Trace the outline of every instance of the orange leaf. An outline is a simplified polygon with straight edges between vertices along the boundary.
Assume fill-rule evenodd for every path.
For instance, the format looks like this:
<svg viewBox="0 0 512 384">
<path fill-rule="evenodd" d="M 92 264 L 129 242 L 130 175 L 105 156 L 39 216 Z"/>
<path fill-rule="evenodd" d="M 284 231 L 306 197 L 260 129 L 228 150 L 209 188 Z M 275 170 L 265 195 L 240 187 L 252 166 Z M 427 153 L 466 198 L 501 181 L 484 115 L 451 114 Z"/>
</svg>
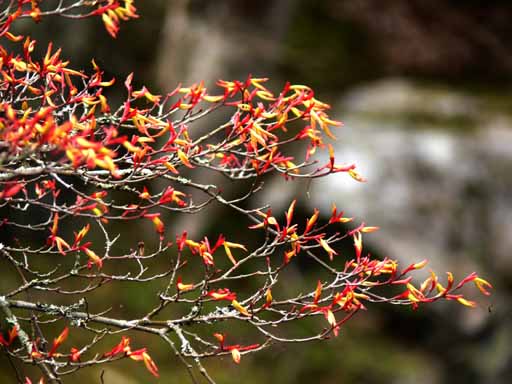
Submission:
<svg viewBox="0 0 512 384">
<path fill-rule="evenodd" d="M 231 262 L 234 264 L 232 265 L 236 265 L 237 263 L 236 259 L 234 259 L 234 258 L 231 251 L 229 247 L 224 243 L 224 247 L 226 254 Z"/>
<path fill-rule="evenodd" d="M 218 289 L 215 291 L 211 291 L 206 294 L 211 297 L 215 300 L 235 300 L 236 298 L 236 294 L 228 289 L 226 288 L 220 288 L 222 289 Z"/>
<path fill-rule="evenodd" d="M 232 358 L 235 363 L 238 364 L 240 363 L 241 357 L 240 351 L 236 348 L 233 348 L 231 351 Z"/>
<path fill-rule="evenodd" d="M 271 294 L 271 290 L 269 287 L 266 291 L 266 306 L 270 306 L 273 300 L 272 293 Z"/>
<path fill-rule="evenodd" d="M 225 340 L 225 335 L 223 334 L 218 333 L 214 333 L 213 336 L 218 340 L 221 345 L 222 346 Z"/>
<path fill-rule="evenodd" d="M 224 241 L 223 244 L 225 251 L 228 257 L 233 264 L 234 265 L 238 264 L 237 263 L 236 259 L 234 258 L 230 249 L 231 248 L 235 248 L 242 249 L 246 251 L 248 251 L 247 250 L 245 246 L 241 244 Z"/>
<path fill-rule="evenodd" d="M 292 219 L 296 203 L 296 200 L 293 200 L 288 209 L 286 214 L 287 226 L 288 227 L 290 226 Z"/>
<path fill-rule="evenodd" d="M 84 237 L 85 237 L 88 232 L 90 228 L 90 224 L 88 224 L 82 228 L 79 232 L 75 234 L 75 246 L 79 244 Z"/>
<path fill-rule="evenodd" d="M 150 198 L 151 196 L 146 186 L 143 187 L 143 193 L 142 191 L 139 195 L 139 197 L 142 199 L 146 199 L 146 200 Z"/>
<path fill-rule="evenodd" d="M 490 295 L 490 292 L 485 289 L 485 287 L 489 288 L 493 288 L 493 287 L 490 283 L 485 280 L 481 278 L 477 277 L 478 278 L 475 278 L 474 282 L 477 287 L 483 294 L 487 296 Z"/>
<path fill-rule="evenodd" d="M 69 331 L 67 327 L 66 327 L 56 339 L 54 339 L 52 348 L 51 349 L 48 354 L 49 357 L 53 356 L 57 349 L 66 339 Z"/>
<path fill-rule="evenodd" d="M 360 231 L 364 233 L 369 233 L 374 232 L 380 229 L 379 228 L 378 226 L 364 226 L 366 227 L 362 227 Z"/>
<path fill-rule="evenodd" d="M 317 304 L 322 292 L 322 284 L 320 280 L 318 280 L 316 289 L 315 290 L 314 299 L 314 303 Z"/>
<path fill-rule="evenodd" d="M 232 301 L 231 305 L 239 312 L 244 315 L 249 317 L 250 315 L 250 314 L 247 309 L 243 306 L 236 300 L 232 300 Z"/>
<path fill-rule="evenodd" d="M 186 284 L 182 283 L 182 279 L 180 275 L 177 279 L 176 284 L 178 290 L 183 292 L 186 291 L 190 290 L 194 288 L 194 284 Z"/>
<path fill-rule="evenodd" d="M 159 377 L 158 368 L 150 356 L 147 352 L 144 352 L 143 355 L 143 360 L 145 365 L 147 369 L 153 376 L 158 377 Z"/>
<path fill-rule="evenodd" d="M 53 224 L 51 230 L 52 235 L 56 236 L 58 228 L 59 215 L 57 211 L 54 215 L 54 219 Z"/>
<path fill-rule="evenodd" d="M 325 316 L 329 324 L 334 327 L 336 324 L 336 319 L 334 314 L 331 310 L 327 310 L 325 313 Z"/>
<path fill-rule="evenodd" d="M 308 233 L 310 231 L 317 220 L 319 215 L 319 210 L 315 208 L 314 213 L 307 221 L 306 228 L 304 234 Z"/>
<path fill-rule="evenodd" d="M 216 103 L 224 99 L 225 97 L 222 95 L 215 96 L 209 95 L 205 95 L 204 97 L 203 95 L 203 100 L 207 102 L 214 103 Z"/>
<path fill-rule="evenodd" d="M 323 249 L 327 252 L 331 261 L 333 260 L 333 256 L 338 254 L 332 249 L 328 243 L 328 242 L 321 238 L 321 239 L 318 240 Z"/>
<path fill-rule="evenodd" d="M 360 232 L 353 233 L 354 245 L 356 252 L 356 260 L 359 260 L 362 252 L 362 236 Z"/>
<path fill-rule="evenodd" d="M 472 301 L 466 300 L 465 298 L 461 297 L 460 297 L 456 299 L 458 302 L 466 306 L 471 307 L 475 307 L 476 305 L 476 303 Z"/>
<path fill-rule="evenodd" d="M 182 163 L 189 168 L 195 168 L 190 162 L 186 154 L 180 149 L 178 149 L 177 154 Z"/>
<path fill-rule="evenodd" d="M 96 264 L 97 268 L 100 269 L 102 268 L 103 262 L 101 258 L 93 251 L 88 248 L 82 248 L 83 250 L 89 258 L 89 266 L 91 262 L 92 263 Z"/>
<path fill-rule="evenodd" d="M 53 239 L 56 244 L 59 251 L 62 255 L 66 255 L 66 251 L 64 251 L 64 248 L 70 249 L 70 245 L 64 240 L 60 237 L 55 235 Z"/>
<path fill-rule="evenodd" d="M 164 227 L 163 223 L 160 219 L 159 217 L 154 217 L 152 220 L 158 233 L 162 234 L 164 231 Z"/>
<path fill-rule="evenodd" d="M 103 354 L 103 357 L 112 357 L 117 355 L 121 353 L 126 353 L 130 352 L 130 338 L 127 337 L 122 335 L 121 342 L 115 346 L 112 350 Z"/>
</svg>

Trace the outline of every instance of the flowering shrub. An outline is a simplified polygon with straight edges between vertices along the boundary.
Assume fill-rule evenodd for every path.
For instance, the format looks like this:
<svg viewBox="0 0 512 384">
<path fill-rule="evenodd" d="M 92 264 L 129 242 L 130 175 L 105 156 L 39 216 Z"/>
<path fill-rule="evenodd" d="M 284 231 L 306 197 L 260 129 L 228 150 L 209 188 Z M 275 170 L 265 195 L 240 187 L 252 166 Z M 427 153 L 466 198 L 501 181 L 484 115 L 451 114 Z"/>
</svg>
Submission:
<svg viewBox="0 0 512 384">
<path fill-rule="evenodd" d="M 357 181 L 364 181 L 353 164 L 337 165 L 331 145 L 325 142 L 340 123 L 328 118 L 329 105 L 317 100 L 309 86 L 287 84 L 277 93 L 266 87 L 266 79 L 249 77 L 244 81 L 219 81 L 212 92 L 200 83 L 158 95 L 145 88 L 135 89 L 131 75 L 124 79 L 125 101 L 116 106 L 110 103 L 104 91 L 115 84 L 94 62 L 89 72 L 72 69 L 50 43 L 43 58 L 33 54 L 36 43 L 31 37 L 15 35 L 10 28 L 15 19 L 56 15 L 75 18 L 101 16 L 109 35 L 117 36 L 119 22 L 138 17 L 133 0 L 59 1 L 12 0 L 1 4 L 0 35 L 18 45 L 22 53 L 15 54 L 0 46 L 0 227 L 12 237 L 0 244 L 0 255 L 4 265 L 0 307 L 8 327 L 0 337 L 1 352 L 24 364 L 36 364 L 42 371 L 41 381 L 56 382 L 80 369 L 126 358 L 142 362 L 151 374 L 158 377 L 158 369 L 146 346 L 132 347 L 131 334 L 148 334 L 160 340 L 183 361 L 193 381 L 198 371 L 208 382 L 214 382 L 200 362 L 205 357 L 228 355 L 238 364 L 244 355 L 281 343 L 320 340 L 338 335 L 344 323 L 375 302 L 416 307 L 439 300 L 453 300 L 470 307 L 476 304 L 462 296 L 459 289 L 471 281 L 487 296 L 490 284 L 474 273 L 457 282 L 451 273 L 441 279 L 433 272 L 421 283 L 415 286 L 410 273 L 426 266 L 426 260 L 404 267 L 392 258 L 375 259 L 363 249 L 363 237 L 379 228 L 355 223 L 334 206 L 324 222 L 318 209 L 303 221 L 295 213 L 296 201 L 292 201 L 285 212 L 273 212 L 270 207 L 249 207 L 249 198 L 264 188 L 263 175 L 280 174 L 287 180 L 320 178 L 333 173 L 345 173 Z M 185 230 L 171 235 L 167 225 L 176 214 L 202 214 L 210 204 L 218 204 L 246 218 L 246 229 L 259 237 L 260 243 L 252 248 L 220 233 L 213 237 L 191 238 Z M 134 284 L 156 303 L 148 312 L 128 318 L 107 308 L 91 310 L 104 285 L 117 289 L 124 283 Z M 302 286 L 302 292 L 291 293 L 282 277 L 292 262 L 306 258 L 315 263 L 316 284 Z M 239 196 L 227 196 L 219 185 L 205 184 L 198 176 L 198 169 L 206 169 L 240 185 Z M 302 321 L 319 316 L 315 332 L 306 336 L 281 331 L 289 323 Z M 218 110 L 227 119 L 203 134 L 194 133 L 193 121 L 207 119 Z M 151 241 L 134 242 L 126 229 L 148 223 L 154 233 Z M 233 327 L 242 322 L 255 330 L 242 339 L 227 333 L 225 323 Z M 354 255 L 341 256 L 338 245 L 345 240 L 353 243 Z M 77 329 L 89 335 L 88 341 L 68 342 Z M 315 159 L 315 152 L 328 149 L 329 161 L 324 164 Z M 106 346 L 105 337 L 124 333 L 115 345 Z M 49 343 L 55 326 L 47 330 L 47 325 L 56 323 L 63 331 Z M 301 154 L 297 155 L 297 143 L 304 143 Z"/>
</svg>

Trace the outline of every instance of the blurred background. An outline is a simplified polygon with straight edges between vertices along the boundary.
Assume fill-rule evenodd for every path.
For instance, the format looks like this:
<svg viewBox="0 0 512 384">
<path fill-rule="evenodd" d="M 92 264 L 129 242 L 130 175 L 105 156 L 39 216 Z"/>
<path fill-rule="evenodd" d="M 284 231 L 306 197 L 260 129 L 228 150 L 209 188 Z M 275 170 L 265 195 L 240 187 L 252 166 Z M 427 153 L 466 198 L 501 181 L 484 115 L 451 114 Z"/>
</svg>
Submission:
<svg viewBox="0 0 512 384">
<path fill-rule="evenodd" d="M 338 338 L 324 343 L 278 346 L 261 353 L 244 357 L 240 366 L 235 366 L 230 359 L 208 361 L 206 366 L 221 383 L 336 383 L 352 384 L 417 383 L 445 384 L 508 383 L 512 381 L 512 302 L 509 295 L 512 288 L 512 78 L 512 6 L 508 0 L 444 0 L 328 0 L 306 1 L 293 0 L 255 1 L 146 0 L 136 2 L 141 18 L 121 25 L 121 33 L 115 41 L 106 34 L 100 20 L 73 21 L 50 18 L 35 26 L 30 22 L 19 26 L 39 41 L 41 51 L 48 40 L 62 47 L 73 68 L 89 68 L 92 57 L 108 74 L 119 79 L 134 71 L 138 85 L 146 84 L 155 94 L 174 89 L 179 82 L 186 86 L 202 80 L 212 87 L 217 79 L 245 79 L 250 72 L 255 77 L 269 77 L 275 91 L 287 81 L 312 86 L 318 98 L 333 105 L 332 116 L 345 124 L 337 133 L 336 151 L 340 162 L 355 162 L 368 182 L 361 185 L 340 174 L 305 185 L 269 179 L 266 192 L 256 197 L 254 203 L 271 202 L 276 212 L 285 209 L 293 197 L 300 197 L 305 215 L 316 206 L 328 212 L 333 201 L 349 215 L 382 229 L 364 239 L 374 255 L 389 256 L 410 263 L 427 258 L 436 272 L 453 271 L 458 277 L 476 270 L 496 286 L 491 298 L 478 297 L 479 307 L 471 310 L 453 303 L 431 305 L 416 311 L 375 305 L 346 325 Z M 162 372 L 161 383 L 184 382 L 185 370 L 157 342 L 145 341 Z M 111 364 L 105 377 L 108 383 L 155 382 L 141 367 L 130 362 Z M 175 226 L 200 235 L 217 231 L 219 223 L 188 217 L 179 219 Z M 133 289 L 104 300 L 130 300 L 129 308 L 144 302 L 143 292 Z M 307 270 L 299 270 L 294 284 L 299 284 Z M 88 381 L 98 372 L 84 372 L 83 383 Z M 242 224 L 233 221 L 231 231 Z M 244 241 L 243 233 L 233 240 Z M 209 129 L 204 122 L 197 129 Z"/>
</svg>

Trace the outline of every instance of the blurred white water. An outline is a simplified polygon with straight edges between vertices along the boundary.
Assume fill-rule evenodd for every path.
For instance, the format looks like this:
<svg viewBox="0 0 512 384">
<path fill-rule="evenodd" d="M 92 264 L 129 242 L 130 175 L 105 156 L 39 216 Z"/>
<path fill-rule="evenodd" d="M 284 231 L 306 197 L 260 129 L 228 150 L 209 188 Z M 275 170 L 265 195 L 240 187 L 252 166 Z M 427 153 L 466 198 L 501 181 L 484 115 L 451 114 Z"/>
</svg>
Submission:
<svg viewBox="0 0 512 384">
<path fill-rule="evenodd" d="M 512 245 L 512 193 L 509 187 L 512 186 L 512 118 L 505 113 L 485 111 L 485 102 L 474 96 L 467 96 L 448 89 L 438 90 L 415 86 L 402 80 L 387 80 L 354 91 L 343 98 L 340 107 L 345 125 L 339 133 L 340 140 L 335 144 L 340 161 L 355 162 L 369 182 L 361 184 L 354 183 L 343 174 L 317 181 L 313 184 L 311 204 L 328 210 L 329 201 L 337 201 L 349 210 L 349 214 L 367 220 L 371 225 L 383 226 L 383 231 L 371 239 L 386 253 L 414 259 L 429 258 L 437 269 L 476 270 L 475 264 L 492 269 L 512 269 L 512 259 L 508 256 Z"/>
</svg>

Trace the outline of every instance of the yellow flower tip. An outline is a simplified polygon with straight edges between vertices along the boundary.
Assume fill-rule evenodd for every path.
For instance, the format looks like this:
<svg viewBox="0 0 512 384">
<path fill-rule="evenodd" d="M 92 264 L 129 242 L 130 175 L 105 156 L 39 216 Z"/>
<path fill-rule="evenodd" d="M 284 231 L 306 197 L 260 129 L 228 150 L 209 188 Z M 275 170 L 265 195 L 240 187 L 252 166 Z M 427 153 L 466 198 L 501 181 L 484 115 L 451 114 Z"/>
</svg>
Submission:
<svg viewBox="0 0 512 384">
<path fill-rule="evenodd" d="M 355 180 L 359 182 L 366 182 L 367 180 L 367 179 L 361 176 L 358 172 L 353 169 L 350 169 L 348 172 L 349 175 Z"/>
<path fill-rule="evenodd" d="M 214 103 L 216 103 L 223 100 L 224 98 L 224 96 L 222 95 L 215 96 L 209 95 L 205 95 L 204 97 L 203 95 L 203 100 L 207 102 Z"/>
<path fill-rule="evenodd" d="M 472 301 L 470 301 L 462 297 L 457 298 L 457 300 L 460 304 L 461 304 L 465 306 L 472 307 L 476 307 L 476 303 Z"/>
<path fill-rule="evenodd" d="M 428 261 L 429 260 L 425 259 L 423 261 L 413 264 L 413 269 L 421 269 L 427 265 Z"/>
<path fill-rule="evenodd" d="M 321 239 L 320 238 L 319 243 L 323 249 L 327 252 L 330 260 L 332 261 L 335 254 L 336 256 L 337 254 L 337 252 L 332 249 L 328 243 L 328 242 L 323 239 Z"/>
<path fill-rule="evenodd" d="M 477 277 L 478 278 L 475 278 L 474 282 L 476 286 L 484 295 L 489 296 L 490 294 L 490 292 L 485 288 L 489 288 L 492 289 L 493 287 L 489 282 L 481 278 Z"/>
<path fill-rule="evenodd" d="M 366 226 L 362 228 L 361 229 L 360 231 L 364 233 L 371 233 L 379 230 L 381 228 L 377 226 Z"/>
<path fill-rule="evenodd" d="M 236 300 L 232 300 L 232 301 L 231 305 L 239 312 L 244 315 L 250 317 L 250 314 L 247 309 L 243 306 Z"/>
</svg>

